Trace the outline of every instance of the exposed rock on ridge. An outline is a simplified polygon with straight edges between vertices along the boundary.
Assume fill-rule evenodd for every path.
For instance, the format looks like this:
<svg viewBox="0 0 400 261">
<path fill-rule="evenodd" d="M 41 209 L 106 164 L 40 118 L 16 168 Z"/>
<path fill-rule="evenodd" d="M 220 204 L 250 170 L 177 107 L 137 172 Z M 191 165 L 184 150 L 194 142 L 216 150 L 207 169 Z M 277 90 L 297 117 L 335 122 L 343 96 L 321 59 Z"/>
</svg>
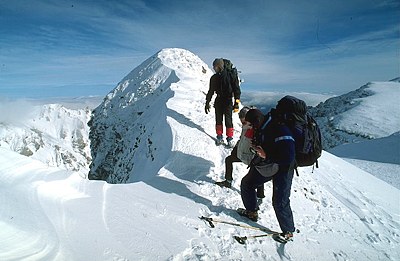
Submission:
<svg viewBox="0 0 400 261">
<path fill-rule="evenodd" d="M 130 182 L 134 175 L 144 175 L 143 173 L 155 173 L 165 164 L 165 153 L 157 153 L 157 150 L 171 150 L 172 146 L 171 130 L 166 120 L 168 110 L 167 105 L 168 100 L 173 97 L 175 92 L 173 86 L 181 80 L 187 78 L 195 78 L 199 74 L 198 80 L 202 85 L 208 84 L 209 75 L 204 72 L 204 68 L 210 71 L 205 63 L 196 56 L 188 51 L 181 49 L 164 49 L 148 59 L 130 73 L 107 95 L 102 103 L 94 110 L 92 118 L 89 123 L 90 129 L 91 151 L 93 160 L 90 168 L 89 179 L 105 180 L 110 183 L 123 183 Z"/>
</svg>

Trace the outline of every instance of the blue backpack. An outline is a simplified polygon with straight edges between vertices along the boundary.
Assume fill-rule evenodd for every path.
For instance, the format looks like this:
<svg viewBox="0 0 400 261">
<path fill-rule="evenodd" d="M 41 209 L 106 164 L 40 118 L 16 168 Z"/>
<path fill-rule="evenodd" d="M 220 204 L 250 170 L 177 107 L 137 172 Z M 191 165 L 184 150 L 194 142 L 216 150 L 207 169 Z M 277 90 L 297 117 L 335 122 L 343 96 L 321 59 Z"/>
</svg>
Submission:
<svg viewBox="0 0 400 261">
<path fill-rule="evenodd" d="M 306 103 L 302 100 L 292 96 L 286 96 L 279 100 L 274 113 L 279 121 L 287 125 L 292 131 L 295 141 L 296 167 L 311 166 L 315 164 L 318 168 L 318 159 L 321 155 L 322 151 L 322 140 L 319 126 L 315 120 L 307 111 Z"/>
</svg>

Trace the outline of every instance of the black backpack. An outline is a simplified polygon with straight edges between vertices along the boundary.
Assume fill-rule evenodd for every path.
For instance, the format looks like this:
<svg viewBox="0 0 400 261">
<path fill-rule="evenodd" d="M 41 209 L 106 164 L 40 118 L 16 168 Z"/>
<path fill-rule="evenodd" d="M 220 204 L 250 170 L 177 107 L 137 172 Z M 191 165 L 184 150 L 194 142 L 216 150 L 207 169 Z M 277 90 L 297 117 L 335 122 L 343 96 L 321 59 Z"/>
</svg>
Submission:
<svg viewBox="0 0 400 261">
<path fill-rule="evenodd" d="M 233 65 L 231 61 L 227 59 L 223 59 L 224 63 L 224 69 L 221 73 L 222 80 L 221 89 L 218 94 L 221 96 L 226 97 L 232 97 L 232 93 L 236 93 L 235 94 L 239 92 L 239 96 L 240 95 L 240 91 L 238 74 L 237 70 Z"/>
<path fill-rule="evenodd" d="M 321 155 L 322 151 L 322 140 L 319 126 L 315 120 L 307 111 L 306 103 L 302 100 L 292 96 L 286 96 L 278 101 L 275 112 L 279 121 L 287 125 L 292 131 L 295 140 L 296 166 L 300 167 L 316 165 L 318 168 L 318 159 Z"/>
</svg>

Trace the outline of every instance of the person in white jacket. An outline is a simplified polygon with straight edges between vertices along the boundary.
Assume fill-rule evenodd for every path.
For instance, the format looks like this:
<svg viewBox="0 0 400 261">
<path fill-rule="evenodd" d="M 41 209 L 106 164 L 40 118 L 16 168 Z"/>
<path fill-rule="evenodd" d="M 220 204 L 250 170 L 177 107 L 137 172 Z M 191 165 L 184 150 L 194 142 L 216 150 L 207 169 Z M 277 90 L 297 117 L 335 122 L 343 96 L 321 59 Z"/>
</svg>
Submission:
<svg viewBox="0 0 400 261">
<path fill-rule="evenodd" d="M 233 169 L 233 163 L 238 162 L 242 162 L 247 165 L 249 165 L 254 157 L 254 153 L 251 149 L 254 131 L 250 124 L 245 119 L 246 114 L 251 108 L 244 106 L 239 112 L 239 118 L 242 124 L 242 129 L 240 138 L 233 149 L 230 155 L 225 158 L 225 180 L 214 183 L 222 187 L 231 188 L 232 181 L 233 179 L 232 175 Z M 264 192 L 264 187 L 262 184 L 257 190 L 257 198 L 261 199 L 265 197 Z"/>
</svg>

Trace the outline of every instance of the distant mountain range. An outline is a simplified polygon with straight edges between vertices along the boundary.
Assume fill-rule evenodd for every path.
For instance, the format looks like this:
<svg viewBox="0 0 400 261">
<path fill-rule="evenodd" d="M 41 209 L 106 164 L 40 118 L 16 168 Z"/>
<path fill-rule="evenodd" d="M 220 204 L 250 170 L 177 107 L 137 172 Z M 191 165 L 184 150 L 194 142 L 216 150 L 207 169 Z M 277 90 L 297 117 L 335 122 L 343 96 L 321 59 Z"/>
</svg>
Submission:
<svg viewBox="0 0 400 261">
<path fill-rule="evenodd" d="M 388 82 L 371 82 L 361 87 L 356 90 L 327 100 L 310 109 L 311 114 L 315 117 L 320 126 L 324 140 L 324 149 L 332 148 L 341 144 L 358 142 L 376 138 L 382 138 L 400 131 L 400 116 L 397 112 L 400 108 L 398 101 L 398 97 L 400 97 L 400 88 L 399 77 Z"/>
<path fill-rule="evenodd" d="M 25 104 L 24 113 L 26 114 L 22 120 L 14 119 L 13 120 L 0 122 L 0 146 L 17 152 L 22 155 L 34 158 L 43 162 L 49 166 L 63 168 L 84 173 L 88 172 L 88 168 L 91 161 L 89 142 L 89 128 L 87 124 L 92 112 L 88 109 L 69 109 L 59 104 L 33 105 Z M 12 111 L 13 105 L 9 105 Z"/>
</svg>

